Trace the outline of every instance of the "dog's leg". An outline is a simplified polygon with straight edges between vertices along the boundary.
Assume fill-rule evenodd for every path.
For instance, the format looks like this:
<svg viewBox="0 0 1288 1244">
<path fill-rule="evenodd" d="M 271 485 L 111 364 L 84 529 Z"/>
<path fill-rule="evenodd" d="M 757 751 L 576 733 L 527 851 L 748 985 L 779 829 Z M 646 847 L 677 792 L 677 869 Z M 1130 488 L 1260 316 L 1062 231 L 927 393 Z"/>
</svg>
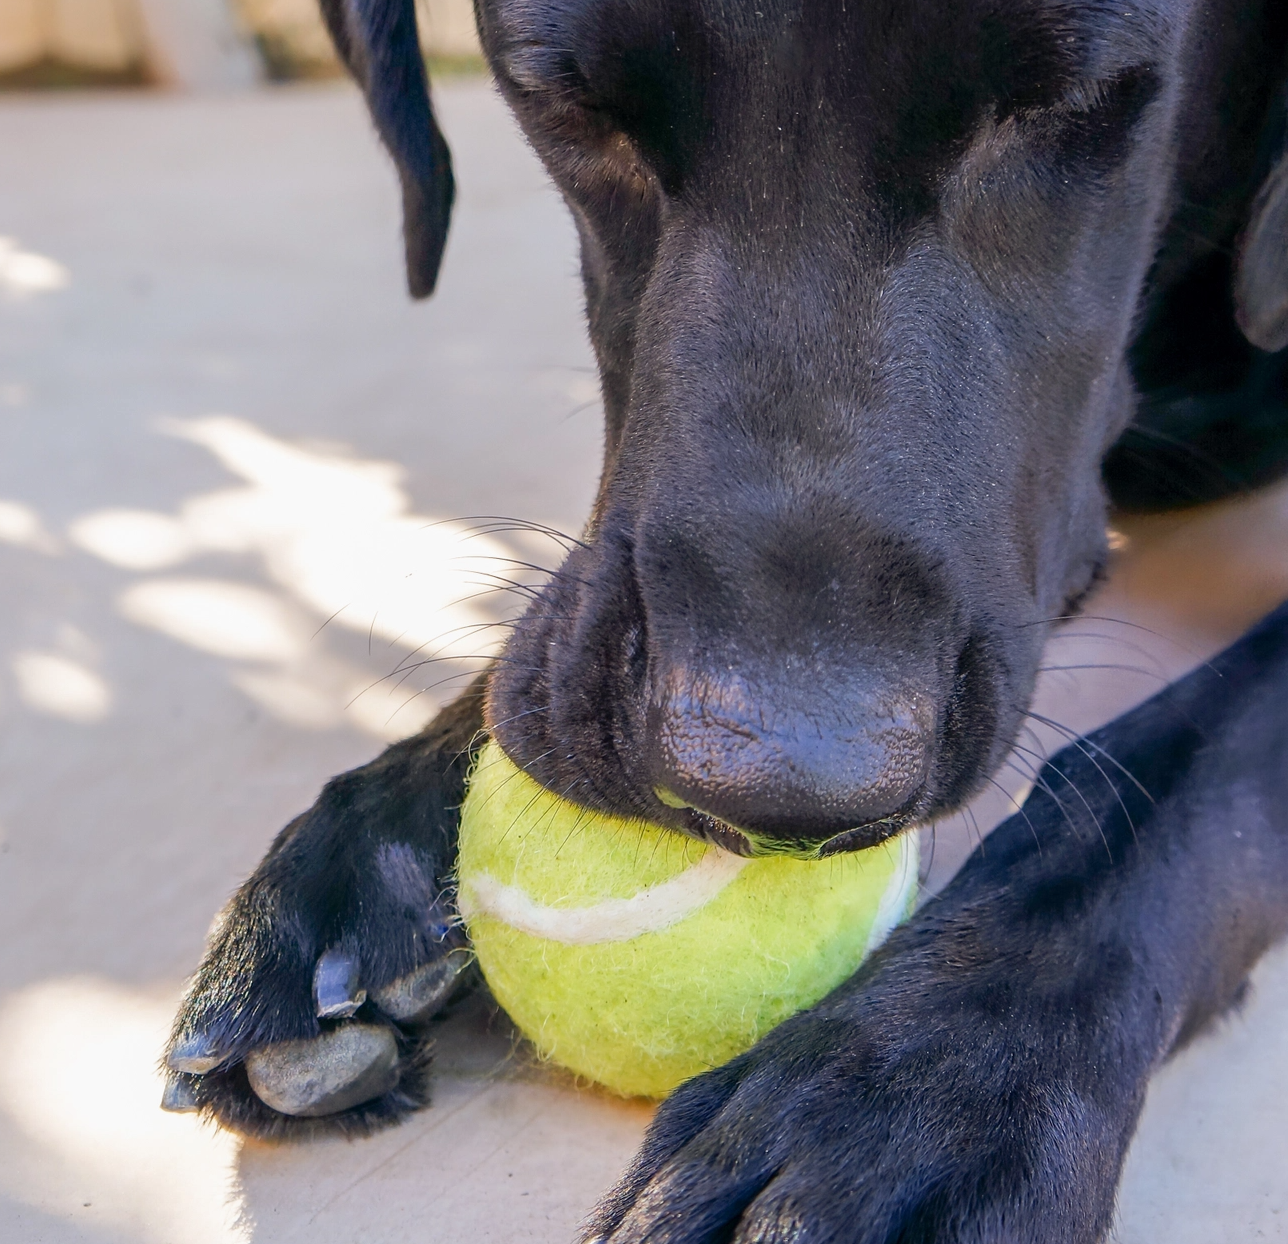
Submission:
<svg viewBox="0 0 1288 1244">
<path fill-rule="evenodd" d="M 331 780 L 314 806 L 288 826 L 222 913 L 176 1020 L 167 1056 L 169 1080 L 164 1103 L 171 1109 L 201 1109 L 235 1130 L 261 1136 L 292 1136 L 320 1130 L 365 1131 L 395 1120 L 427 1099 L 427 1060 L 419 1028 L 454 993 L 471 958 L 449 889 L 456 855 L 457 816 L 472 752 L 481 745 L 482 679 L 415 737 L 394 745 L 371 764 Z"/>
<path fill-rule="evenodd" d="M 1023 811 L 995 830 L 942 896 L 927 905 L 853 980 L 817 1007 L 784 1024 L 740 1059 L 687 1083 L 662 1106 L 633 1168 L 591 1219 L 586 1239 L 673 1244 L 720 1240 L 743 1244 L 993 1242 L 1090 1243 L 1103 1240 L 1111 1225 L 1115 1188 L 1151 1073 L 1176 1049 L 1240 998 L 1250 967 L 1288 925 L 1288 605 L 1213 663 L 1053 759 Z"/>
</svg>

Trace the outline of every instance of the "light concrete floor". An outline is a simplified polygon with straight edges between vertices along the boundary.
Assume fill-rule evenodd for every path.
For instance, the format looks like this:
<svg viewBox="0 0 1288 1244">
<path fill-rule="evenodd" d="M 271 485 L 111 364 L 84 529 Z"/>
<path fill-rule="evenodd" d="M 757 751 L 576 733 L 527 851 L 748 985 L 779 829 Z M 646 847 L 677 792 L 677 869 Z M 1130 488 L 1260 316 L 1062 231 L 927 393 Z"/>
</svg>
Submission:
<svg viewBox="0 0 1288 1244">
<path fill-rule="evenodd" d="M 498 1020 L 471 1006 L 443 1024 L 435 1105 L 406 1125 L 370 1140 L 281 1148 L 244 1144 L 157 1109 L 156 1059 L 182 979 L 196 960 L 210 916 L 287 819 L 310 802 L 322 781 L 415 727 L 489 649 L 512 598 L 478 594 L 512 559 L 550 561 L 552 542 L 467 517 L 508 514 L 574 531 L 591 500 L 600 437 L 592 364 L 582 331 L 571 226 L 488 88 L 467 82 L 438 93 L 460 170 L 460 205 L 439 296 L 416 307 L 402 297 L 395 185 L 352 92 L 342 87 L 277 90 L 219 100 L 154 97 L 7 99 L 0 103 L 0 783 L 0 1242 L 138 1241 L 153 1244 L 560 1241 L 629 1157 L 649 1113 L 528 1070 Z M 1288 1239 L 1288 955 L 1263 964 L 1250 1008 L 1176 1061 L 1156 1082 L 1124 1184 L 1118 1237 L 1130 1244 Z M 1288 489 L 1236 505 L 1129 525 L 1113 580 L 1084 620 L 1052 642 L 1050 665 L 1115 666 L 1053 673 L 1040 693 L 1045 712 L 1080 730 L 1101 722 L 1217 649 L 1288 593 Z M 941 885 L 970 846 L 966 820 L 938 827 L 929 883 Z M 976 809 L 985 828 L 1008 809 L 996 794 Z M 443 660 L 388 677 L 413 650 Z"/>
</svg>

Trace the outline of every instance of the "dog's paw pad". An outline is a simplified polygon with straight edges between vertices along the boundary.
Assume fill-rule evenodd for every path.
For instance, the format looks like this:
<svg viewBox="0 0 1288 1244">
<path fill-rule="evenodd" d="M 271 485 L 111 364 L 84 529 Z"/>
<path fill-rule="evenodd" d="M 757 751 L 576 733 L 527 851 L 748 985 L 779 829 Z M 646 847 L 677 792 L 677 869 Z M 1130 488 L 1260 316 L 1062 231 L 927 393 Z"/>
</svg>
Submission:
<svg viewBox="0 0 1288 1244">
<path fill-rule="evenodd" d="M 472 960 L 472 952 L 457 948 L 442 958 L 426 964 L 374 991 L 371 996 L 373 1002 L 386 1015 L 397 1022 L 411 1026 L 426 1022 L 444 1005 L 454 990 L 459 976 Z"/>
<path fill-rule="evenodd" d="M 398 1045 L 392 1032 L 383 1026 L 349 1023 L 313 1039 L 286 1041 L 258 1048 L 244 1058 L 249 1085 L 261 1101 L 279 1113 L 299 1117 L 317 1117 L 342 1111 L 388 1093 L 398 1083 Z"/>
</svg>

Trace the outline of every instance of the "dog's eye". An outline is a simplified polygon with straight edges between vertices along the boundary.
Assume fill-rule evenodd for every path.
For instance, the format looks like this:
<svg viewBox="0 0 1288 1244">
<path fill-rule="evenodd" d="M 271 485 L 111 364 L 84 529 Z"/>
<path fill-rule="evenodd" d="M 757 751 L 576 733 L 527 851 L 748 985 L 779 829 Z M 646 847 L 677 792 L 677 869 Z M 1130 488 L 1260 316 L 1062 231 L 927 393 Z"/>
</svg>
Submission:
<svg viewBox="0 0 1288 1244">
<path fill-rule="evenodd" d="M 678 185 L 679 149 L 684 91 L 660 78 L 648 57 L 624 55 L 615 59 L 611 74 L 601 70 L 592 78 L 572 52 L 538 42 L 515 45 L 500 58 L 500 68 L 506 84 L 523 99 L 539 133 L 554 143 L 545 150 L 557 155 L 579 190 L 610 183 L 642 195 L 658 183 L 673 191 Z"/>
<path fill-rule="evenodd" d="M 506 85 L 523 97 L 539 147 L 562 173 L 566 184 L 581 194 L 624 189 L 641 198 L 649 194 L 653 174 L 635 136 L 627 134 L 620 111 L 593 89 L 572 52 L 543 44 L 532 43 L 513 46 L 499 61 Z"/>
<path fill-rule="evenodd" d="M 1107 79 L 1077 83 L 1067 90 L 1060 102 L 1044 111 L 1044 118 L 1057 156 L 1106 169 L 1120 162 L 1128 153 L 1134 128 L 1147 106 L 1157 95 L 1159 84 L 1156 74 L 1147 66 L 1138 66 L 1122 71 Z"/>
<path fill-rule="evenodd" d="M 505 84 L 541 114 L 539 125 L 548 132 L 555 129 L 563 139 L 574 139 L 579 128 L 583 140 L 598 146 L 608 134 L 616 135 L 616 148 L 626 141 L 669 194 L 678 192 L 707 133 L 705 95 L 710 76 L 710 54 L 703 31 L 679 20 L 663 31 L 647 30 L 619 37 L 610 23 L 583 33 L 571 48 L 558 37 L 514 41 L 499 60 Z"/>
<path fill-rule="evenodd" d="M 560 99 L 573 104 L 584 98 L 589 91 L 585 78 L 571 51 L 537 43 L 523 43 L 510 48 L 500 59 L 500 71 L 513 87 L 522 93 Z"/>
<path fill-rule="evenodd" d="M 1075 83 L 1065 94 L 1062 105 L 1071 113 L 1095 119 L 1102 125 L 1116 124 L 1127 128 L 1137 119 L 1144 108 L 1155 96 L 1159 86 L 1156 74 L 1149 66 L 1136 66 L 1122 71 L 1109 78 Z"/>
</svg>

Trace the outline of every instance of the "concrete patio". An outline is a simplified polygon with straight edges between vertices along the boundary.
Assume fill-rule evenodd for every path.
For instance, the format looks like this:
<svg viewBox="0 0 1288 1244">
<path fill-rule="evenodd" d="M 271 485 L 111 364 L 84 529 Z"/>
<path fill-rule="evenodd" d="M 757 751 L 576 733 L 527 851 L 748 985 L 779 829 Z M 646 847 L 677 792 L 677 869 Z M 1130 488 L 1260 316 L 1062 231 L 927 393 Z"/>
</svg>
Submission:
<svg viewBox="0 0 1288 1244">
<path fill-rule="evenodd" d="M 0 1244 L 402 1243 L 560 1244 L 633 1152 L 649 1113 L 532 1069 L 498 1017 L 470 1005 L 442 1024 L 435 1104 L 404 1126 L 370 1140 L 280 1148 L 244 1143 L 159 1111 L 155 1064 L 176 999 L 213 913 L 285 821 L 311 802 L 322 781 L 417 727 L 486 654 L 514 604 L 506 592 L 478 595 L 509 558 L 550 562 L 555 542 L 475 517 L 504 514 L 575 532 L 591 503 L 600 442 L 596 380 L 583 334 L 572 225 L 488 85 L 465 80 L 437 93 L 459 168 L 460 202 L 439 295 L 421 306 L 403 297 L 395 181 L 351 89 L 340 85 L 263 89 L 217 99 L 141 94 L 0 100 L 0 518 Z M 1288 953 L 1261 966 L 1249 1008 L 1172 1063 L 1156 1081 L 1123 1187 L 1118 1238 L 1126 1244 L 1288 1240 Z M 1082 621 L 1052 643 L 1052 666 L 1112 666 L 1053 673 L 1041 693 L 1045 713 L 1080 731 L 1106 719 L 1219 648 L 1288 594 L 1288 487 L 1237 504 L 1124 525 L 1114 577 Z M 930 885 L 942 885 L 971 844 L 963 819 L 937 829 Z M 444 658 L 404 678 L 399 662 L 418 649 Z M 997 795 L 977 808 L 985 826 L 1008 810 Z"/>
</svg>

